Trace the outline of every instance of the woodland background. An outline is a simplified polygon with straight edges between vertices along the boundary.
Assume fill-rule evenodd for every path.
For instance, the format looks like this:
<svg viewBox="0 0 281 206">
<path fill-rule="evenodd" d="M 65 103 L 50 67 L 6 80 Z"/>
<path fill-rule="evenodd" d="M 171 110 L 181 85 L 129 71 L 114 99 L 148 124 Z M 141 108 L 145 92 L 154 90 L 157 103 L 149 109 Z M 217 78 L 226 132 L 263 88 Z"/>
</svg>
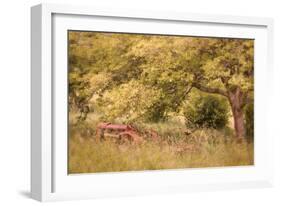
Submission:
<svg viewBox="0 0 281 206">
<path fill-rule="evenodd" d="M 176 36 L 146 35 L 69 31 L 69 73 L 70 151 L 70 171 L 103 171 L 99 167 L 99 162 L 105 162 L 109 165 L 117 165 L 102 169 L 107 171 L 115 170 L 146 169 L 154 169 L 182 167 L 228 166 L 253 164 L 253 114 L 254 68 L 254 40 L 242 39 L 211 38 Z M 168 143 L 169 147 L 152 148 L 142 151 L 134 158 L 129 157 L 137 152 L 126 149 L 127 155 L 122 157 L 123 150 L 116 150 L 111 154 L 107 151 L 106 160 L 102 153 L 107 149 L 88 148 L 87 152 L 83 145 L 93 145 L 97 143 L 84 143 L 85 139 L 94 138 L 97 131 L 97 125 L 101 122 L 106 122 L 132 125 L 139 130 L 139 135 L 148 138 L 144 131 L 153 129 L 164 142 Z M 167 166 L 163 165 L 166 159 L 178 159 L 179 154 L 183 158 L 190 158 L 176 163 L 171 160 Z M 176 157 L 171 157 L 161 152 L 165 150 L 170 150 L 165 153 L 176 153 Z M 158 155 L 153 158 L 144 157 L 148 152 Z M 80 137 L 81 143 L 73 143 L 75 137 Z M 142 161 L 137 166 L 129 162 Z M 74 145 L 81 145 L 81 151 Z M 120 157 L 119 161 L 113 159 Z M 142 149 L 150 147 L 146 145 Z M 124 169 L 120 164 L 124 163 Z"/>
</svg>

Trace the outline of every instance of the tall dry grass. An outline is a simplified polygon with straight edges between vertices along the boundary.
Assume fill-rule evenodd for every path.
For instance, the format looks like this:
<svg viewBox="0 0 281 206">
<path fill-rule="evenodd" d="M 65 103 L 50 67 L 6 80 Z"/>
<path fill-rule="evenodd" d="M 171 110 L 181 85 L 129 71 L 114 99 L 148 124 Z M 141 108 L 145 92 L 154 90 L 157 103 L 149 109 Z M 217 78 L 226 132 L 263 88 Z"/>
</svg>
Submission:
<svg viewBox="0 0 281 206">
<path fill-rule="evenodd" d="M 168 141 L 163 138 L 159 142 L 146 141 L 140 145 L 128 144 L 117 144 L 113 141 L 109 140 L 105 141 L 97 141 L 94 137 L 93 131 L 89 131 L 80 127 L 72 127 L 69 143 L 69 174 L 82 173 L 109 172 L 166 169 L 189 168 L 214 167 L 231 166 L 254 165 L 254 152 L 253 143 L 242 142 L 238 143 L 231 138 L 225 138 L 225 134 L 220 131 L 206 130 L 197 131 L 191 140 L 177 137 L 177 141 Z M 162 126 L 162 132 L 164 135 L 166 129 Z"/>
</svg>

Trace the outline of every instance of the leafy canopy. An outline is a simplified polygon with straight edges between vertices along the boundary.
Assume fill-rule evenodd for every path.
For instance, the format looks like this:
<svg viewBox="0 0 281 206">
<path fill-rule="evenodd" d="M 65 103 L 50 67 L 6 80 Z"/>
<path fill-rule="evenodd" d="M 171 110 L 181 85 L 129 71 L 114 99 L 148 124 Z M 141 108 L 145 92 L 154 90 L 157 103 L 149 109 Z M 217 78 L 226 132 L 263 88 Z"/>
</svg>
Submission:
<svg viewBox="0 0 281 206">
<path fill-rule="evenodd" d="M 167 118 L 171 112 L 179 112 L 191 88 L 196 88 L 202 91 L 219 94 L 226 96 L 238 89 L 242 91 L 245 100 L 252 97 L 253 91 L 253 75 L 254 71 L 253 62 L 254 40 L 219 38 L 211 38 L 176 36 L 145 35 L 87 32 L 80 32 L 70 31 L 69 36 L 69 100 L 73 107 L 79 107 L 80 103 L 88 104 L 92 98 L 98 99 L 99 105 L 105 113 L 105 118 L 110 120 L 118 117 L 127 122 L 134 121 L 138 119 L 149 121 L 158 121 Z"/>
</svg>

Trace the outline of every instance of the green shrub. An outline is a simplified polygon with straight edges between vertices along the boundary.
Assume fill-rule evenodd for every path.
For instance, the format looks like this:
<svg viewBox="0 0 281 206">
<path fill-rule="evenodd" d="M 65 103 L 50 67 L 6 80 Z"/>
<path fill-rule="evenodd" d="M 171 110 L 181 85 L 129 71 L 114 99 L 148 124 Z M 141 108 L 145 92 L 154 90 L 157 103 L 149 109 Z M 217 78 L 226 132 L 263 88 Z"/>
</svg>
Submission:
<svg viewBox="0 0 281 206">
<path fill-rule="evenodd" d="M 225 127 L 228 122 L 228 110 L 227 103 L 221 99 L 215 96 L 209 95 L 207 96 L 200 96 L 196 97 L 193 101 L 186 105 L 184 109 L 184 114 L 186 121 L 186 126 L 189 128 L 193 127 L 200 128 L 204 127 L 209 128 L 219 129 Z"/>
<path fill-rule="evenodd" d="M 160 98 L 159 101 L 158 101 L 149 108 L 149 112 L 147 112 L 145 116 L 145 120 L 151 122 L 158 122 L 162 120 L 162 121 L 167 119 L 166 113 L 167 107 Z"/>
<path fill-rule="evenodd" d="M 250 104 L 248 104 L 245 108 L 245 119 L 246 133 L 247 137 L 252 138 L 253 138 L 254 134 L 254 104 L 252 103 Z"/>
</svg>

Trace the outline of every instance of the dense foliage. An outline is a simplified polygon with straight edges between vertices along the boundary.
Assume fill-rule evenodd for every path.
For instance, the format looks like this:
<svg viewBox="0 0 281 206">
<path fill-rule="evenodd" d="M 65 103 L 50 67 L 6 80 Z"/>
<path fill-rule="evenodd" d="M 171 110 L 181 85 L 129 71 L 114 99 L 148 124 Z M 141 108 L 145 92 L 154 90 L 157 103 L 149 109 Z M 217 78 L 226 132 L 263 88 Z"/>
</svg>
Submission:
<svg viewBox="0 0 281 206">
<path fill-rule="evenodd" d="M 245 108 L 245 122 L 246 130 L 246 134 L 248 138 L 253 138 L 254 134 L 254 104 L 252 103 L 250 104 L 248 104 Z"/>
<path fill-rule="evenodd" d="M 69 116 L 68 173 L 97 172 L 110 172 L 134 170 L 169 169 L 197 167 L 253 165 L 254 159 L 253 141 L 244 141 L 244 137 L 248 136 L 252 140 L 254 131 L 254 108 L 253 104 L 254 70 L 254 40 L 243 39 L 195 37 L 163 35 L 148 35 L 116 33 L 69 31 L 68 36 L 68 65 Z M 138 139 L 143 141 L 134 141 Z"/>
<path fill-rule="evenodd" d="M 221 100 L 217 97 L 209 95 L 205 96 L 198 96 L 197 98 L 193 99 L 192 103 L 187 104 L 184 111 L 184 115 L 186 120 L 187 127 L 204 128 L 202 127 L 218 129 L 225 127 L 228 121 L 228 108 L 226 102 Z"/>
<path fill-rule="evenodd" d="M 254 71 L 253 60 L 254 41 L 242 39 L 212 38 L 173 36 L 145 35 L 87 32 L 81 32 L 69 31 L 69 102 L 73 111 L 83 112 L 85 107 L 93 102 L 100 107 L 104 114 L 102 118 L 107 121 L 119 120 L 120 122 L 149 121 L 156 122 L 165 120 L 172 115 L 179 115 L 190 92 L 194 88 L 207 93 L 217 94 L 228 100 L 234 119 L 234 126 L 237 138 L 245 135 L 244 116 L 244 107 L 253 101 L 253 75 Z M 212 106 L 216 107 L 215 102 L 211 102 Z"/>
</svg>

